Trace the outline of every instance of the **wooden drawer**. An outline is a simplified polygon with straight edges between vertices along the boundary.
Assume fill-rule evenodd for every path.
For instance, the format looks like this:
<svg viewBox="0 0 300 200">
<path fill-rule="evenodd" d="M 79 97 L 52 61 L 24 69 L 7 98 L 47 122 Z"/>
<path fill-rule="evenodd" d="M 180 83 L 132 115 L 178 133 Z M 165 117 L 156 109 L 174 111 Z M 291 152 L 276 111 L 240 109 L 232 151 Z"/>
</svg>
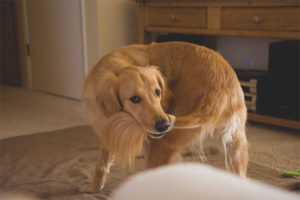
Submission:
<svg viewBox="0 0 300 200">
<path fill-rule="evenodd" d="M 191 28 L 206 28 L 207 24 L 207 15 L 206 8 L 204 7 L 150 7 L 146 7 L 145 14 L 145 22 L 146 26 L 161 26 L 166 27 L 171 26 L 169 27 Z"/>
<path fill-rule="evenodd" d="M 300 16 L 299 12 L 300 7 L 293 7 L 228 7 L 222 8 L 221 15 L 221 29 L 240 30 L 255 30 L 278 31 L 300 31 Z"/>
</svg>

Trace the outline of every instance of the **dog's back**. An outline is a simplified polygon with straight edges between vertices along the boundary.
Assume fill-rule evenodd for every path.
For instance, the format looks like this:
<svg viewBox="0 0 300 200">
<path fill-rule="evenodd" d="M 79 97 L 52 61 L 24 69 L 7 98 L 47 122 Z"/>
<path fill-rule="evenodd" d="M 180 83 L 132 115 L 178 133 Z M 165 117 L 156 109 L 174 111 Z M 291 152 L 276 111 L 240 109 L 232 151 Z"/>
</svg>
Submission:
<svg viewBox="0 0 300 200">
<path fill-rule="evenodd" d="M 247 148 L 247 142 L 245 132 L 245 127 L 247 112 L 243 93 L 237 77 L 233 69 L 223 57 L 218 53 L 205 47 L 181 42 L 171 42 L 173 43 L 151 44 L 148 48 L 148 52 L 150 64 L 160 66 L 163 73 L 167 78 L 168 86 L 175 96 L 176 106 L 174 113 L 177 118 L 175 126 L 188 128 L 199 127 L 200 143 L 209 134 L 213 134 L 222 141 L 225 149 L 226 167 L 245 177 L 247 166 L 248 157 Z"/>
</svg>

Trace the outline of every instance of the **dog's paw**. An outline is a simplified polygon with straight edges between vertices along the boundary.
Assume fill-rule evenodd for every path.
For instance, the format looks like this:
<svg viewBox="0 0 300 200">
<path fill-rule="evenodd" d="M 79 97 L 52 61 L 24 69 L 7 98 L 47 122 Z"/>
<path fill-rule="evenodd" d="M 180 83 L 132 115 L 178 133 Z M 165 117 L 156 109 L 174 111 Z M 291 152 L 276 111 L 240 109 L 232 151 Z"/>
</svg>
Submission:
<svg viewBox="0 0 300 200">
<path fill-rule="evenodd" d="M 80 193 L 96 193 L 100 191 L 103 187 L 103 185 L 100 187 L 99 187 L 96 185 L 92 183 L 88 183 L 90 184 L 87 184 L 81 187 L 79 190 Z"/>
</svg>

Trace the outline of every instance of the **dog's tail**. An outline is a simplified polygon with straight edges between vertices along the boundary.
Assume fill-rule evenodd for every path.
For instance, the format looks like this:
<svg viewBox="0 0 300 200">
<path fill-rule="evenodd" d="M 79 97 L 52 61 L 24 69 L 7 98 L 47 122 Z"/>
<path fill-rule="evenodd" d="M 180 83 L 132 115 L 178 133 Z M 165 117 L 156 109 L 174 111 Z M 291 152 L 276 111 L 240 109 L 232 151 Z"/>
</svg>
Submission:
<svg viewBox="0 0 300 200">
<path fill-rule="evenodd" d="M 174 124 L 173 129 L 177 130 L 180 129 L 197 129 L 198 132 L 199 130 L 199 140 L 196 141 L 191 143 L 190 146 L 191 149 L 196 155 L 197 153 L 202 161 L 206 161 L 207 160 L 205 155 L 204 148 L 204 142 L 206 138 L 210 135 L 211 136 L 213 135 L 213 131 L 215 128 L 216 121 L 211 121 L 211 123 L 207 123 L 210 121 L 206 121 L 202 120 L 198 117 L 191 114 L 186 116 L 177 117 L 175 125 Z"/>
<path fill-rule="evenodd" d="M 204 141 L 209 135 L 212 136 L 223 111 L 226 106 L 227 102 L 223 95 L 219 97 L 222 98 L 221 104 L 216 101 L 210 101 L 208 94 L 205 99 L 204 97 L 198 105 L 194 110 L 194 111 L 187 115 L 183 116 L 177 116 L 176 121 L 172 129 L 195 129 L 195 131 L 199 132 L 199 138 L 198 143 L 195 143 L 193 150 L 197 149 L 200 156 L 201 160 L 206 160 L 206 157 L 204 151 L 203 145 Z"/>
<path fill-rule="evenodd" d="M 200 109 L 202 108 L 195 109 L 195 111 L 187 115 L 183 116 L 176 116 L 176 121 L 173 127 L 173 129 L 195 129 L 200 128 L 206 124 L 215 125 L 219 119 L 223 111 L 223 109 L 222 107 L 218 107 L 218 109 L 213 109 L 209 111 L 208 111 L 205 109 Z"/>
<path fill-rule="evenodd" d="M 104 146 L 115 156 L 116 160 L 120 165 L 124 167 L 128 164 L 131 167 L 135 158 L 142 150 L 143 145 L 146 139 L 147 139 L 147 135 L 143 129 L 133 117 L 127 113 L 123 112 L 117 112 L 110 116 L 107 121 L 105 125 L 105 129 L 101 135 L 101 139 Z"/>
<path fill-rule="evenodd" d="M 197 117 L 190 115 L 186 115 L 188 116 L 184 116 L 176 117 L 176 121 L 174 127 L 173 125 L 173 129 L 193 129 L 200 128 L 203 123 L 201 123 L 200 119 L 199 121 L 199 117 Z"/>
</svg>

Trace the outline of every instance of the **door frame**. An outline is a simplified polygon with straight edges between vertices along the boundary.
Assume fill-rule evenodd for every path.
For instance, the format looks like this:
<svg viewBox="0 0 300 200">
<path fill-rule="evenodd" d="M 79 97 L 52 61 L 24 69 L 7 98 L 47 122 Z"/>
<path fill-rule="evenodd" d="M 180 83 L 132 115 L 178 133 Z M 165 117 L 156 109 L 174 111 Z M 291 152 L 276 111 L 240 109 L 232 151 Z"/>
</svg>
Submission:
<svg viewBox="0 0 300 200">
<path fill-rule="evenodd" d="M 22 0 L 18 1 L 14 1 L 15 7 L 17 34 L 18 51 L 20 74 L 21 72 L 21 85 L 22 87 L 31 89 L 32 87 L 31 66 L 30 50 L 28 45 L 29 43 L 29 36 L 27 18 L 27 12 L 25 2 L 25 0 Z"/>
<path fill-rule="evenodd" d="M 26 3 L 26 0 L 14 1 L 16 12 L 17 39 L 18 47 L 18 54 L 20 62 L 21 84 L 22 87 L 32 89 L 32 70 L 30 52 L 30 43 L 28 23 Z M 89 19 L 91 18 L 91 10 L 93 11 L 92 15 L 98 16 L 97 9 L 97 1 L 92 1 L 80 0 L 81 12 L 80 11 L 81 19 L 82 35 L 83 47 L 84 71 L 84 75 L 86 75 L 91 67 L 89 66 L 94 64 L 95 60 L 99 56 L 98 37 L 97 30 L 98 32 L 97 21 L 91 23 Z"/>
</svg>

